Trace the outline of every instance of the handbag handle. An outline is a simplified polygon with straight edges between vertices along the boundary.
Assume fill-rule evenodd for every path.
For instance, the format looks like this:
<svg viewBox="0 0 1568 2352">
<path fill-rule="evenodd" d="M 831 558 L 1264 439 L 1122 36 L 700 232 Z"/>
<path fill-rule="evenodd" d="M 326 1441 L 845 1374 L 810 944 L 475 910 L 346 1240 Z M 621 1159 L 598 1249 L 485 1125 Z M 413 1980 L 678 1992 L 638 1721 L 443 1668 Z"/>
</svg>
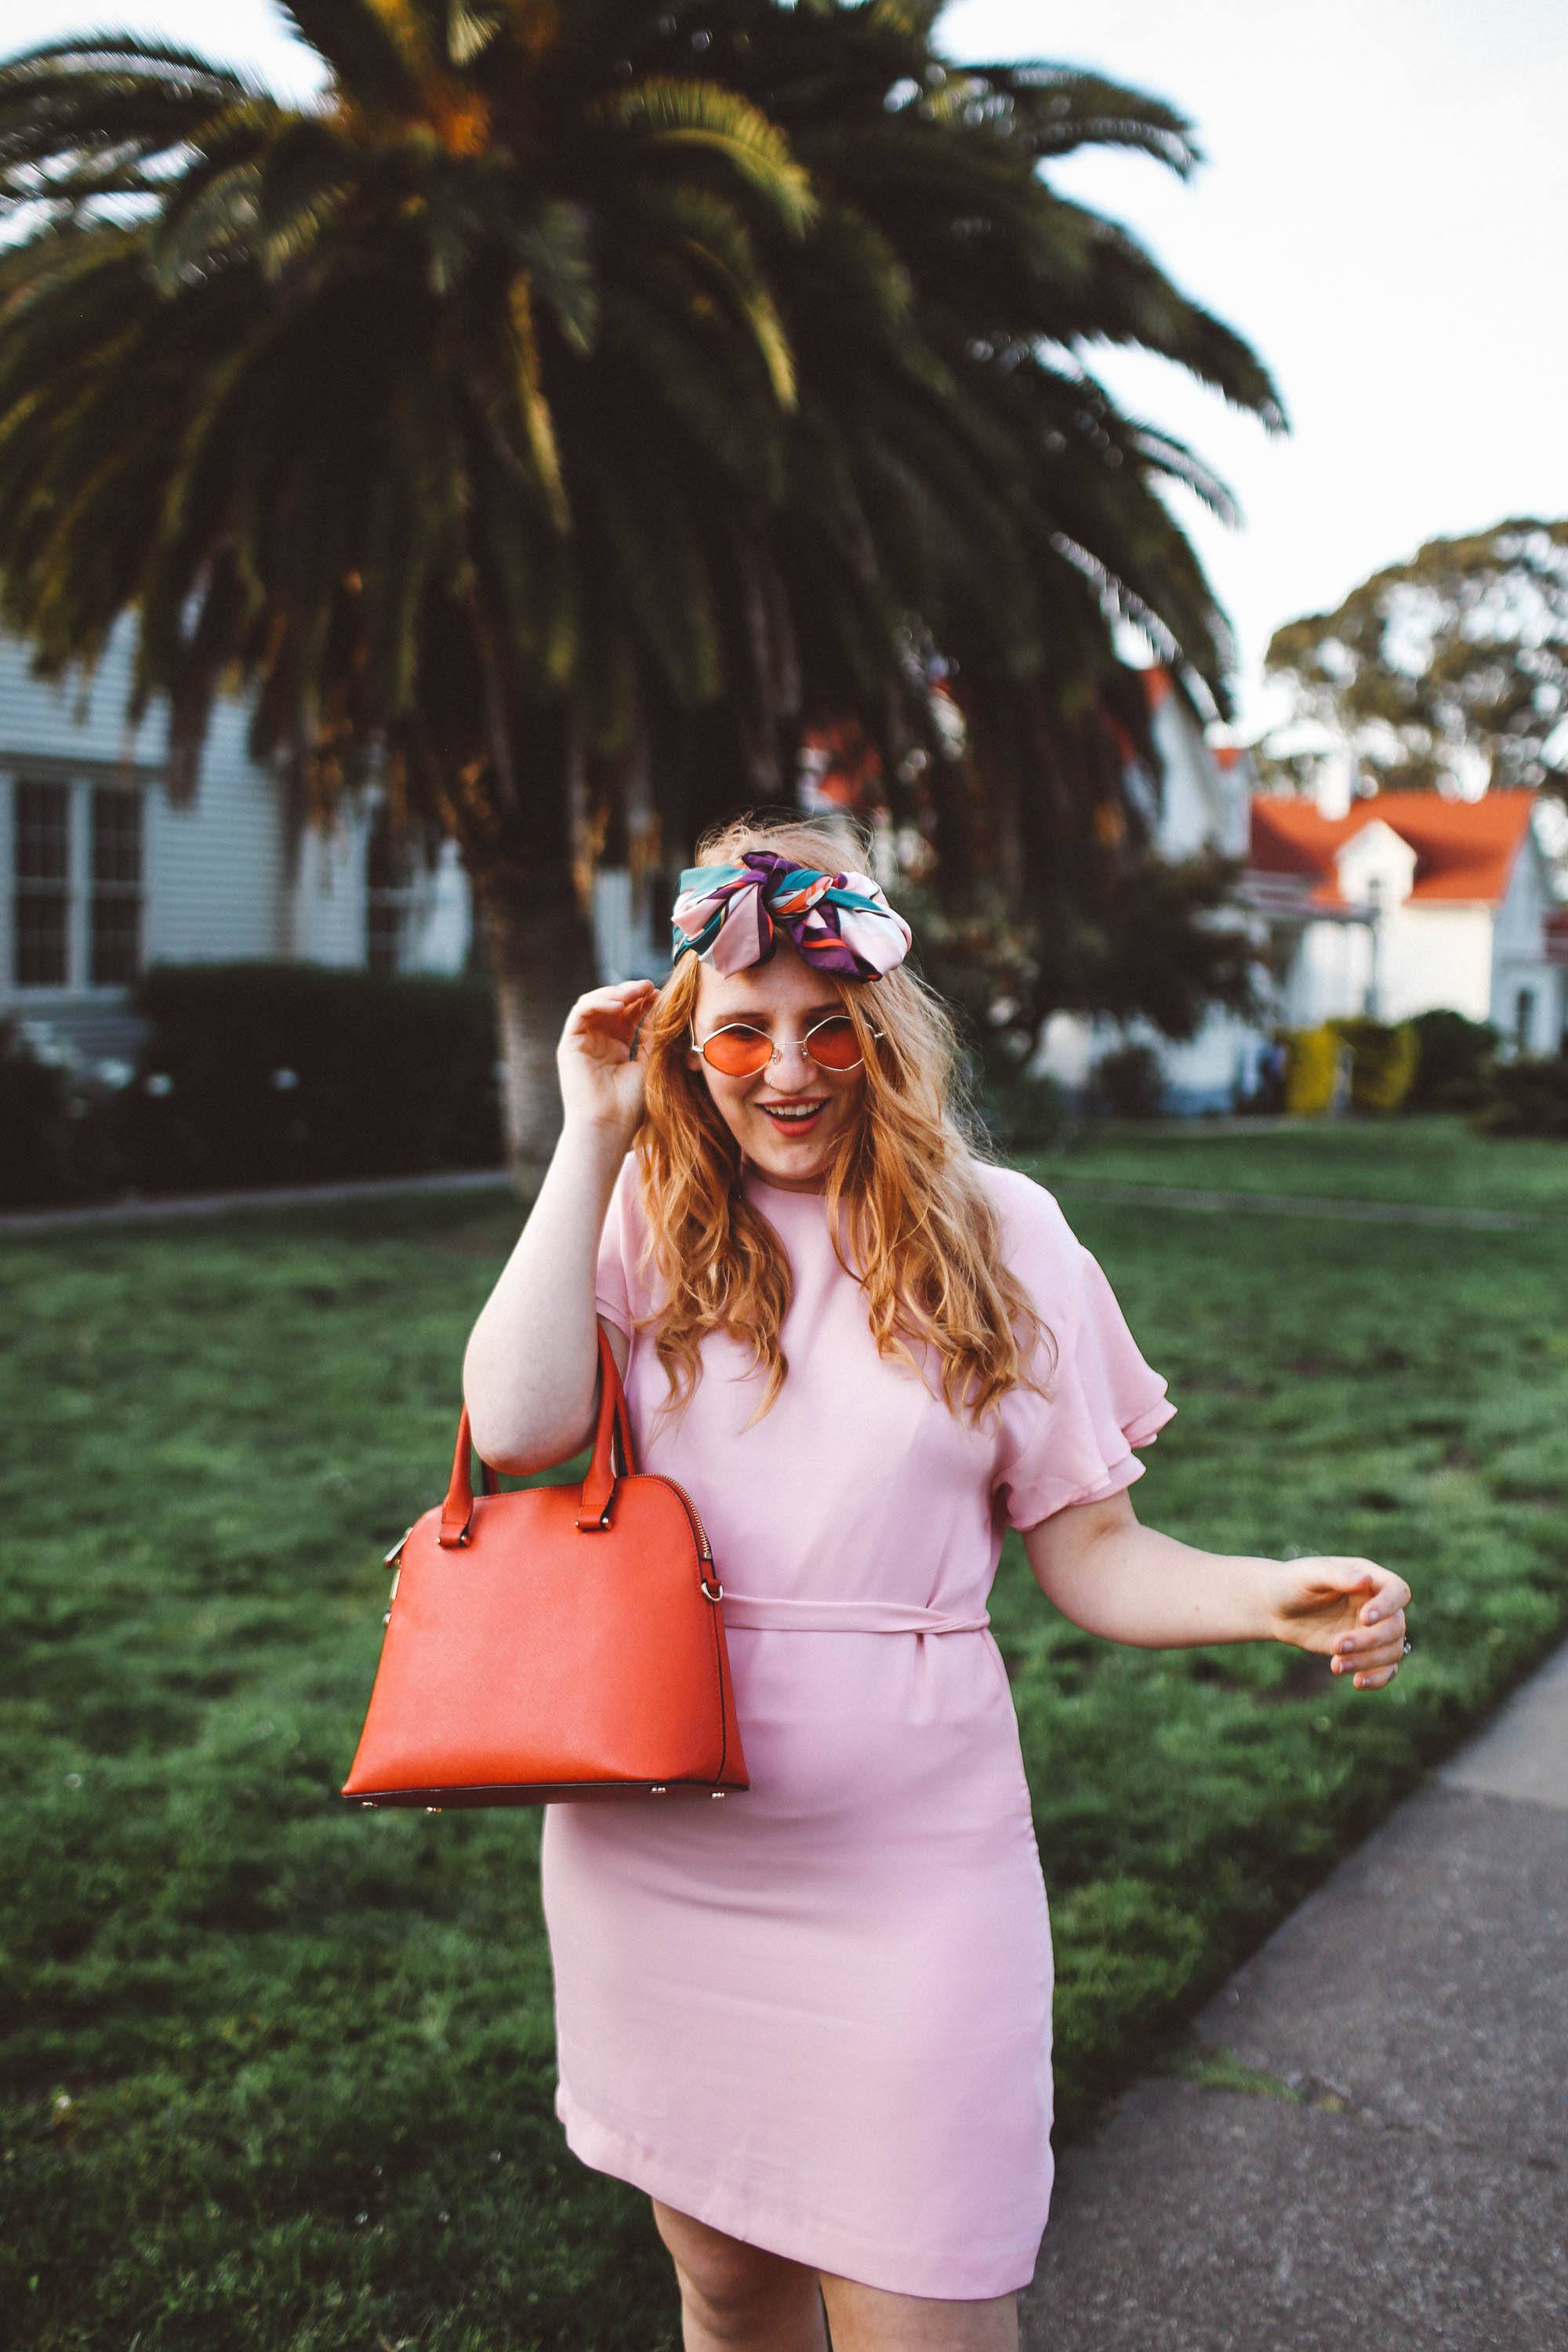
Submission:
<svg viewBox="0 0 1568 2352">
<path fill-rule="evenodd" d="M 598 1532 L 607 1529 L 617 1476 L 636 1475 L 637 1464 L 624 1389 L 611 1346 L 603 1326 L 596 1322 L 600 1370 L 600 1398 L 591 1462 L 582 1487 L 576 1526 L 579 1532 Z M 473 1508 L 470 1459 L 473 1445 L 466 1401 L 461 1412 L 451 1476 L 443 1507 L 437 1542 L 444 1549 L 466 1543 Z M 494 1491 L 490 1467 L 480 1460 L 482 1492 Z"/>
</svg>

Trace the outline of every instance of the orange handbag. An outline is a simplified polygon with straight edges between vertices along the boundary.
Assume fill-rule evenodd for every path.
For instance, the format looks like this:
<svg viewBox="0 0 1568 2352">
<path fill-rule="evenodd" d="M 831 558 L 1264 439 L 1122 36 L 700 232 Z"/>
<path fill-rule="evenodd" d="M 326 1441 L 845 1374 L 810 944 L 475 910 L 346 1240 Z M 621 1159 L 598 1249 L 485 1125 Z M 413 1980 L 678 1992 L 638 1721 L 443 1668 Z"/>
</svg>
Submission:
<svg viewBox="0 0 1568 2352">
<path fill-rule="evenodd" d="M 480 1496 L 471 1491 L 469 1417 L 464 1405 L 448 1490 L 385 1556 L 395 1573 L 383 1646 L 362 1735 L 342 1797 L 362 1805 L 460 1807 L 685 1794 L 716 1797 L 749 1787 L 735 1711 L 718 1575 L 697 1509 L 675 1481 L 637 1470 L 624 1391 L 609 1341 L 600 1328 L 601 1396 L 590 1466 L 581 1487 L 553 1484 L 500 1493 L 482 1462 Z"/>
</svg>

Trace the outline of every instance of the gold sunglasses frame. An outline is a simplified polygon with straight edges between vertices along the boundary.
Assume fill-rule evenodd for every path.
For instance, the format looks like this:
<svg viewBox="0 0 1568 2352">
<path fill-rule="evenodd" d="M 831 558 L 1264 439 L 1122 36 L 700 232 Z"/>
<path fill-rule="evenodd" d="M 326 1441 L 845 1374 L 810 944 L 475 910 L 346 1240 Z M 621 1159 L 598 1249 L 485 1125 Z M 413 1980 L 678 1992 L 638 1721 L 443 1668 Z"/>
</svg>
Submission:
<svg viewBox="0 0 1568 2352">
<path fill-rule="evenodd" d="M 713 1038 L 730 1030 L 742 1027 L 760 1029 L 759 1023 L 742 1020 L 733 1020 L 720 1025 L 702 1040 L 697 1038 L 694 1023 L 689 1027 L 690 1042 L 706 1064 L 721 1076 L 754 1077 L 772 1068 L 773 1062 L 783 1058 L 785 1048 L 775 1043 L 767 1060 L 754 1071 L 741 1073 L 725 1072 L 709 1060 L 706 1048 Z M 866 1066 L 863 1053 L 852 1065 L 832 1066 L 821 1063 L 810 1052 L 810 1039 L 816 1030 L 834 1021 L 850 1018 L 847 1013 L 838 1013 L 823 1016 L 793 1043 L 816 1066 L 831 1076 L 842 1076 Z M 869 1031 L 873 1038 L 880 1041 L 886 1034 L 872 1024 Z"/>
</svg>

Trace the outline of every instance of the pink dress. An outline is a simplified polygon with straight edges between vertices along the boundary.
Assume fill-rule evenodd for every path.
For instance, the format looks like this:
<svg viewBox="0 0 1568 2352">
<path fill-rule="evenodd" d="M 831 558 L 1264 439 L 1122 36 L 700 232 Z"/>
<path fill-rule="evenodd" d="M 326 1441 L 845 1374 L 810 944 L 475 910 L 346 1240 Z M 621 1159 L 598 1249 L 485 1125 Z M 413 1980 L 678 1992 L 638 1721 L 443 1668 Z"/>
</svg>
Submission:
<svg viewBox="0 0 1568 2352">
<path fill-rule="evenodd" d="M 794 1287 L 782 1337 L 790 1371 L 771 1412 L 742 1435 L 764 1380 L 738 1342 L 710 1335 L 692 1403 L 653 1429 L 668 1384 L 648 1335 L 634 1339 L 625 1385 L 640 1465 L 685 1485 L 701 1511 L 717 1563 L 751 1790 L 723 1799 L 547 1806 L 542 1829 L 542 1897 L 553 1967 L 561 2123 L 579 2158 L 730 2234 L 823 2271 L 911 2295 L 956 2300 L 1000 2295 L 1031 2281 L 1052 2189 L 1050 2046 L 1052 1958 L 1047 1905 L 1009 1683 L 985 1611 L 1006 1524 L 1026 1528 L 1068 1504 L 1116 1494 L 1143 1473 L 1133 1454 L 1173 1415 L 1164 1381 L 1142 1359 L 1098 1262 L 1074 1237 L 1053 1194 L 1016 1171 L 977 1163 L 1002 1220 L 1005 1252 L 1061 1349 L 1054 1401 L 1015 1390 L 980 1432 L 954 1417 L 909 1366 L 878 1357 L 859 1286 L 837 1265 L 822 1196 L 742 1179 L 788 1252 Z M 644 1224 L 635 1158 L 626 1160 L 607 1213 L 598 1263 L 597 1313 L 623 1331 L 655 1302 L 636 1267 Z"/>
</svg>

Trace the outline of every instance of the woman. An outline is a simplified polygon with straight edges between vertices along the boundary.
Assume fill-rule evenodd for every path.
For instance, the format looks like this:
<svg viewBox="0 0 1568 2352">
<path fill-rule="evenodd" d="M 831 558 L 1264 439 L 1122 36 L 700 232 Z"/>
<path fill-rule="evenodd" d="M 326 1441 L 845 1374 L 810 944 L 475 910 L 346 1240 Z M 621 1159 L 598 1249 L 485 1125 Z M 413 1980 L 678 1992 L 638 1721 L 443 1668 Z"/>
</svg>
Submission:
<svg viewBox="0 0 1568 2352">
<path fill-rule="evenodd" d="M 942 1003 L 904 965 L 910 930 L 864 871 L 868 845 L 837 823 L 742 821 L 705 839 L 677 901 L 671 975 L 591 990 L 574 1005 L 558 1049 L 565 1125 L 528 1224 L 471 1334 L 463 1376 L 476 1446 L 494 1465 L 526 1474 L 582 1449 L 596 1408 L 596 1313 L 621 1370 L 642 1467 L 678 1479 L 699 1504 L 717 1561 L 750 1789 L 721 1801 L 551 1805 L 542 1824 L 542 1895 L 554 1968 L 560 2118 L 579 2158 L 646 2190 L 677 2271 L 688 2351 L 811 2352 L 1010 2352 L 1049 2204 L 1051 1943 L 1008 1678 L 984 1612 L 1005 1526 L 1016 1527 L 1042 1591 L 1079 1627 L 1139 1646 L 1276 1638 L 1322 1654 L 1361 1690 L 1387 1685 L 1404 1649 L 1405 1580 L 1363 1559 L 1268 1559 L 1207 1554 L 1139 1524 L 1127 1496 L 1143 1447 L 1176 1410 L 1134 1344 L 1105 1277 L 1046 1189 L 990 1160 L 956 1084 L 957 1035 Z"/>
</svg>

